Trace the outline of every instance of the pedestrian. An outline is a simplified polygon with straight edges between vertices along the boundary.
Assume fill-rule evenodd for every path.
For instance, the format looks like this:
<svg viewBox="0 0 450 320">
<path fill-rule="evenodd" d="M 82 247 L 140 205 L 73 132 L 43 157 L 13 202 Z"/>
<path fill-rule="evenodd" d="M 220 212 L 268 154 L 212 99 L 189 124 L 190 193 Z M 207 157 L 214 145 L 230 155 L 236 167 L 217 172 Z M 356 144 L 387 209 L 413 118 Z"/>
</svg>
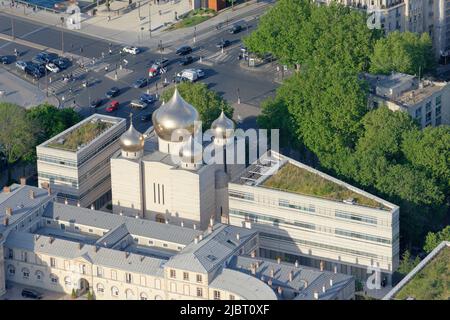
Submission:
<svg viewBox="0 0 450 320">
<path fill-rule="evenodd" d="M 112 16 L 108 15 L 108 22 L 111 21 L 111 17 Z"/>
</svg>

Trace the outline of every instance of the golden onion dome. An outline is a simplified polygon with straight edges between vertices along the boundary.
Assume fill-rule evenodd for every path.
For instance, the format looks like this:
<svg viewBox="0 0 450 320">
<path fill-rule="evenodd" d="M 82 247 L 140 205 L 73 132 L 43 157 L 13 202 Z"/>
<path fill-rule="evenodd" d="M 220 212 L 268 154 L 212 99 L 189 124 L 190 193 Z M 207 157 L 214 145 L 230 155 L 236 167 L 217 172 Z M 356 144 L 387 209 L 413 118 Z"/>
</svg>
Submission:
<svg viewBox="0 0 450 320">
<path fill-rule="evenodd" d="M 144 137 L 141 133 L 134 128 L 131 118 L 129 129 L 121 135 L 120 140 L 120 146 L 123 151 L 128 152 L 137 152 L 143 150 L 145 142 Z"/>
<path fill-rule="evenodd" d="M 219 138 L 226 139 L 231 137 L 234 133 L 235 126 L 233 121 L 227 117 L 223 111 L 223 109 L 220 115 L 217 119 L 213 121 L 211 127 L 214 137 Z"/>
<path fill-rule="evenodd" d="M 159 138 L 164 139 L 162 140 L 177 142 L 187 135 L 192 135 L 197 131 L 198 127 L 197 123 L 199 120 L 199 114 L 195 108 L 184 100 L 179 93 L 176 87 L 172 98 L 153 113 L 152 120 L 154 129 Z"/>
<path fill-rule="evenodd" d="M 195 140 L 190 136 L 188 141 L 182 145 L 179 152 L 179 156 L 180 156 L 183 162 L 193 163 L 197 163 L 202 162 L 203 154 L 203 149 L 202 145 Z"/>
</svg>

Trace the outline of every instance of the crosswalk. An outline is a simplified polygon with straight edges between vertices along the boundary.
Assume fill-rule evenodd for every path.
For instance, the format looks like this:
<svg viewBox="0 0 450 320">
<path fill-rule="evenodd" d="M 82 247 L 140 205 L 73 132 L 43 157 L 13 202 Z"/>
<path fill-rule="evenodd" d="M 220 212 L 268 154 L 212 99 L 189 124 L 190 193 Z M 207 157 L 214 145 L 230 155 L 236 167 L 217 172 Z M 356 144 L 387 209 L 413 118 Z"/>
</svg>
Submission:
<svg viewBox="0 0 450 320">
<path fill-rule="evenodd" d="M 51 75 L 49 75 L 49 85 L 48 87 L 51 92 L 53 92 L 57 93 L 61 91 L 65 88 L 71 84 L 68 82 L 64 82 L 63 80 L 63 76 L 58 79 L 53 81 Z M 77 78 L 85 73 L 85 70 L 84 70 L 79 67 L 78 66 L 75 70 L 71 71 L 73 78 Z"/>
<path fill-rule="evenodd" d="M 215 52 L 205 49 L 201 49 L 196 52 L 196 54 L 200 57 L 202 57 L 200 64 L 201 63 L 206 65 L 223 64 L 227 63 L 233 60 L 237 60 L 237 55 L 230 50 L 227 50 L 223 52 L 219 49 L 219 50 Z"/>
</svg>

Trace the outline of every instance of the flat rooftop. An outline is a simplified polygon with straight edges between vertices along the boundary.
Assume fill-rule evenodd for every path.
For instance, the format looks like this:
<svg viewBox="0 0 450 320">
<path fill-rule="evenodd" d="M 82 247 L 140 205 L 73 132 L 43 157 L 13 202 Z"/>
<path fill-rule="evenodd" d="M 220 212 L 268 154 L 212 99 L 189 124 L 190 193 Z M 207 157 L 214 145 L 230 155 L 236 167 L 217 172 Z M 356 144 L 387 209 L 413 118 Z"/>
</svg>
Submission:
<svg viewBox="0 0 450 320">
<path fill-rule="evenodd" d="M 276 190 L 341 202 L 357 205 L 386 210 L 391 210 L 392 205 L 385 201 L 356 188 L 346 183 L 282 155 L 272 152 L 275 156 L 270 156 L 264 155 L 254 163 L 248 167 L 238 178 L 233 181 L 235 183 L 268 188 Z"/>
<path fill-rule="evenodd" d="M 440 91 L 445 87 L 446 83 L 440 82 L 429 82 L 425 81 L 423 84 L 423 87 L 418 87 L 412 90 L 407 91 L 402 94 L 398 97 L 395 100 L 407 106 L 411 106 L 416 104 L 431 96 L 435 93 Z"/>
<path fill-rule="evenodd" d="M 40 145 L 44 147 L 53 148 L 71 152 L 77 152 L 90 144 L 95 140 L 111 129 L 111 128 L 120 123 L 126 121 L 125 119 L 119 118 L 96 114 L 94 114 L 71 127 Z"/>
</svg>

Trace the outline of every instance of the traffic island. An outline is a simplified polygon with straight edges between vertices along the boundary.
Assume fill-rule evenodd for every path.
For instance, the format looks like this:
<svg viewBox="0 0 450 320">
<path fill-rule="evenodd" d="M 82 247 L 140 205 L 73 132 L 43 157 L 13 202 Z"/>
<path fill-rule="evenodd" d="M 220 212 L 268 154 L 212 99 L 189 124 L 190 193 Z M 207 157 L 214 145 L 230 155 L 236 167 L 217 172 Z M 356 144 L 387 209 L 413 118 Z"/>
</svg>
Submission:
<svg viewBox="0 0 450 320">
<path fill-rule="evenodd" d="M 133 73 L 133 70 L 128 69 L 124 68 L 118 68 L 118 69 L 111 71 L 105 74 L 105 77 L 116 81 L 121 79 Z"/>
</svg>

